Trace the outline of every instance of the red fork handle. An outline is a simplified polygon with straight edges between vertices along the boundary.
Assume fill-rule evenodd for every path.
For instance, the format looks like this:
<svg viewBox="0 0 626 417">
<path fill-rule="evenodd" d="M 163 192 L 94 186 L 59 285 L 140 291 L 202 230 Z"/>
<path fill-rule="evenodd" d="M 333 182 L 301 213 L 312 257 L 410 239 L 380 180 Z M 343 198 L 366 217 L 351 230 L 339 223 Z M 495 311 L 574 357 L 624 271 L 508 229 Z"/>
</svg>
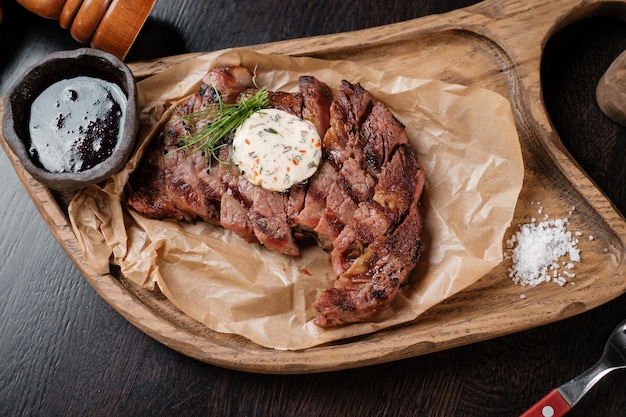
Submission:
<svg viewBox="0 0 626 417">
<path fill-rule="evenodd" d="M 571 408 L 568 402 L 567 402 L 556 388 L 548 394 L 519 417 L 560 417 L 566 414 Z"/>
</svg>

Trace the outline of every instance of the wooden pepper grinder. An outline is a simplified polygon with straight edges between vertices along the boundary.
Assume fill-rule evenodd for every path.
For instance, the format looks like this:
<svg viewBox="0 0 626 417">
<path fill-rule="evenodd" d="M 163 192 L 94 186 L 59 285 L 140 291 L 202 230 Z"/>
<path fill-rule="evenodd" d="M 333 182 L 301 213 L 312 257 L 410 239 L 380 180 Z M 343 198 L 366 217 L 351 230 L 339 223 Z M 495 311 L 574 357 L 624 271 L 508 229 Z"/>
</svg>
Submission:
<svg viewBox="0 0 626 417">
<path fill-rule="evenodd" d="M 90 42 L 92 47 L 108 52 L 123 60 L 131 47 L 144 24 L 156 0 L 17 0 L 17 2 L 30 11 L 40 16 L 50 19 L 57 19 L 61 27 L 69 29 L 73 38 L 79 42 L 84 43 Z"/>
</svg>

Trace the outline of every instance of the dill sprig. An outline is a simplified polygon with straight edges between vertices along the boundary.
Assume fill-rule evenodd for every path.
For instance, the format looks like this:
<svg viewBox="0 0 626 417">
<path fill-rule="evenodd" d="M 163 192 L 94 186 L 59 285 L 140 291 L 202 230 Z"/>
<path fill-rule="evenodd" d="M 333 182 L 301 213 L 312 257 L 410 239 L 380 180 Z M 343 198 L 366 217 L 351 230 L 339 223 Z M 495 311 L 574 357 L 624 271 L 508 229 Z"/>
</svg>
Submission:
<svg viewBox="0 0 626 417">
<path fill-rule="evenodd" d="M 216 89 L 217 102 L 203 109 L 179 116 L 188 133 L 181 138 L 182 142 L 178 149 L 199 151 L 218 160 L 217 154 L 220 148 L 225 144 L 223 140 L 231 136 L 242 123 L 254 113 L 268 107 L 269 103 L 269 96 L 265 87 L 260 87 L 254 94 L 242 97 L 240 101 L 232 104 L 223 102 L 220 95 Z M 196 125 L 201 121 L 203 125 L 197 129 Z"/>
</svg>

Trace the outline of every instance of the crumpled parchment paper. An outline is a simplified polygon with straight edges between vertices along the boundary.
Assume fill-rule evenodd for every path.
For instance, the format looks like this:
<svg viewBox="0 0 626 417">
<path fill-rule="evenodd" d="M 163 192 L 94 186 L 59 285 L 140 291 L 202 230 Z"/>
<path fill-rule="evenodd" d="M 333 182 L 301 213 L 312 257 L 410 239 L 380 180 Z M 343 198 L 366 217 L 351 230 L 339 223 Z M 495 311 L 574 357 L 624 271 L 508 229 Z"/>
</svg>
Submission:
<svg viewBox="0 0 626 417">
<path fill-rule="evenodd" d="M 216 331 L 239 334 L 263 346 L 279 349 L 302 349 L 328 342 L 364 334 L 411 320 L 429 308 L 478 280 L 503 259 L 502 238 L 511 221 L 523 178 L 523 164 L 520 146 L 509 101 L 490 90 L 447 84 L 438 80 L 401 77 L 363 67 L 356 63 L 260 54 L 249 51 L 230 50 L 207 54 L 172 67 L 138 83 L 142 127 L 136 152 L 123 170 L 102 185 L 93 186 L 78 193 L 69 206 L 70 220 L 88 264 L 102 274 L 109 273 L 109 263 L 118 265 L 125 277 L 146 288 L 158 289 L 182 311 Z M 313 75 L 336 91 L 342 79 L 361 84 L 388 107 L 407 128 L 407 133 L 425 171 L 427 179 L 421 206 L 425 226 L 423 236 L 424 251 L 408 285 L 404 286 L 390 308 L 372 322 L 321 330 L 312 323 L 315 313 L 310 305 L 334 280 L 328 254 L 316 247 L 305 248 L 300 258 L 292 258 L 269 251 L 258 245 L 247 243 L 227 230 L 200 222 L 195 224 L 150 220 L 127 208 L 125 201 L 129 191 L 128 178 L 138 165 L 148 141 L 164 127 L 168 106 L 196 91 L 204 74 L 212 67 L 237 64 L 256 69 L 258 84 L 274 90 L 296 91 L 299 75 Z"/>
</svg>

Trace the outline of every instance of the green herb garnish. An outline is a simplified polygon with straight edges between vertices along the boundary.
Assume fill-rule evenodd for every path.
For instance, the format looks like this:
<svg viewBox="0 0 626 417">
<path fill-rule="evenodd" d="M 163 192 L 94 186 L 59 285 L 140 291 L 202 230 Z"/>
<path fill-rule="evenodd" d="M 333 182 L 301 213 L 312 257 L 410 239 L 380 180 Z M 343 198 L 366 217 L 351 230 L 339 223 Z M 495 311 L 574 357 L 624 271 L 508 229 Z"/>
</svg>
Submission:
<svg viewBox="0 0 626 417">
<path fill-rule="evenodd" d="M 220 94 L 216 91 L 218 102 L 201 110 L 180 116 L 182 122 L 185 126 L 187 133 L 182 139 L 182 143 L 178 149 L 201 151 L 205 154 L 218 160 L 217 153 L 224 144 L 223 139 L 230 137 L 239 126 L 254 113 L 268 107 L 269 103 L 269 96 L 265 87 L 261 87 L 253 94 L 249 96 L 243 96 L 239 102 L 233 104 L 223 103 Z M 197 122 L 209 122 L 200 127 L 196 129 Z"/>
</svg>

